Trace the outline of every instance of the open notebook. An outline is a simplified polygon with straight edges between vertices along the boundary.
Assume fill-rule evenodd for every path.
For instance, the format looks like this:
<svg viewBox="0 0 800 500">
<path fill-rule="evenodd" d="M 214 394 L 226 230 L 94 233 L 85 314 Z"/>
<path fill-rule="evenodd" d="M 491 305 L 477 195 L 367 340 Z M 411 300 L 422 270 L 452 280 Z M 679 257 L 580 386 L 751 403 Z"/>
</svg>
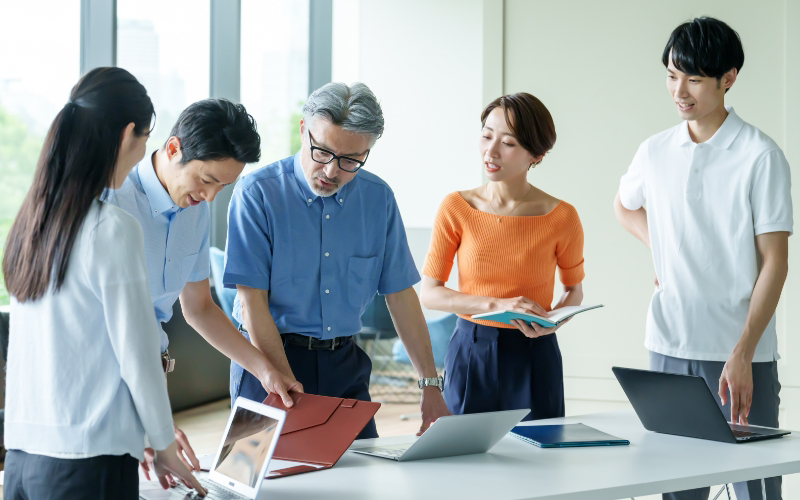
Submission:
<svg viewBox="0 0 800 500">
<path fill-rule="evenodd" d="M 516 319 L 520 319 L 529 323 L 535 322 L 541 326 L 548 327 L 554 327 L 566 320 L 580 313 L 597 308 L 604 307 L 600 304 L 598 305 L 568 306 L 552 310 L 546 318 L 540 316 L 515 312 L 504 310 L 473 315 L 471 319 L 480 319 L 499 322 L 511 325 L 511 320 Z"/>
</svg>

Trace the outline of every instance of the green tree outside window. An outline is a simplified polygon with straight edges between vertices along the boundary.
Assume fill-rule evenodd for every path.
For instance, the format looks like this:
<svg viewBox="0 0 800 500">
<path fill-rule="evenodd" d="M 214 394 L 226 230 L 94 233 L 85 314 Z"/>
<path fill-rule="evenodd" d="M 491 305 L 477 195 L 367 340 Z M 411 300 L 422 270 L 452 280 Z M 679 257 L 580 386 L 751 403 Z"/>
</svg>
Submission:
<svg viewBox="0 0 800 500">
<path fill-rule="evenodd" d="M 4 249 L 9 229 L 30 187 L 43 142 L 43 138 L 32 134 L 24 122 L 18 117 L 11 114 L 0 105 L 0 243 Z M 5 286 L 5 281 L 0 268 L 0 305 L 9 305 L 10 298 Z"/>
</svg>

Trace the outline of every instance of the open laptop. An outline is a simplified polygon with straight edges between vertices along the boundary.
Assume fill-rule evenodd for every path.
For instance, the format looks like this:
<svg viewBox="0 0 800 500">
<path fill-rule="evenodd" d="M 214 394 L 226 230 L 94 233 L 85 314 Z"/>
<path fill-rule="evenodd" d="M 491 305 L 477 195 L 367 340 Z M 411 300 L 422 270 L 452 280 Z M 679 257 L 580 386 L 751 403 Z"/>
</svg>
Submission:
<svg viewBox="0 0 800 500">
<path fill-rule="evenodd" d="M 445 416 L 437 419 L 421 437 L 409 436 L 408 440 L 398 443 L 394 441 L 390 444 L 380 444 L 381 439 L 363 440 L 350 447 L 351 451 L 401 462 L 482 453 L 487 452 L 529 413 L 529 409 Z"/>
<path fill-rule="evenodd" d="M 255 500 L 268 470 L 269 464 L 287 414 L 282 410 L 251 401 L 240 397 L 235 402 L 224 433 L 207 478 L 199 480 L 208 491 L 206 499 L 215 500 L 225 499 L 246 500 Z M 199 498 L 194 491 L 187 488 L 179 482 L 177 487 L 165 490 L 156 482 L 140 482 L 140 500 L 174 500 L 192 498 Z"/>
<path fill-rule="evenodd" d="M 617 367 L 612 367 L 613 371 L 644 427 L 648 430 L 661 433 L 731 443 L 744 443 L 752 441 L 774 438 L 789 434 L 791 431 L 751 425 L 747 426 L 729 423 L 704 380 L 699 376 L 682 375 Z"/>
</svg>

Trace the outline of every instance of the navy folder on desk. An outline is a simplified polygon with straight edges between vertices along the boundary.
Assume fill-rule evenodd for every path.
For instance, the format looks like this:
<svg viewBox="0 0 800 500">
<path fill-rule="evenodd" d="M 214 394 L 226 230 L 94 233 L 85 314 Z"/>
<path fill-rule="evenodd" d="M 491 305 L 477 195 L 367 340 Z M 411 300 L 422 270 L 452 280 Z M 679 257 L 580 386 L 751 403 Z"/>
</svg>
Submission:
<svg viewBox="0 0 800 500">
<path fill-rule="evenodd" d="M 603 446 L 630 445 L 629 441 L 602 432 L 583 424 L 565 424 L 563 425 L 516 426 L 509 432 L 513 437 L 537 446 L 543 448 L 585 447 L 590 446 Z"/>
</svg>

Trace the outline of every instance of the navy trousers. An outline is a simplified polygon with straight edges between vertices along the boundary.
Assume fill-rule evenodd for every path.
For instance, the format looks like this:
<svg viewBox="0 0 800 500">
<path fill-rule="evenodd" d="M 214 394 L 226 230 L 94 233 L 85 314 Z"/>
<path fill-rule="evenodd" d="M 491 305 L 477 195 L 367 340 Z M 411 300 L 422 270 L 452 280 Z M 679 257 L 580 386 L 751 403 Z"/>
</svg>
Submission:
<svg viewBox="0 0 800 500">
<path fill-rule="evenodd" d="M 285 344 L 284 349 L 290 366 L 295 377 L 303 386 L 305 393 L 334 397 L 370 401 L 369 386 L 372 363 L 368 355 L 350 338 L 341 346 L 334 350 L 310 350 L 306 347 Z M 267 394 L 258 379 L 232 361 L 231 369 L 230 390 L 233 401 L 238 395 L 254 401 L 261 402 L 266 398 Z M 374 419 L 371 419 L 356 439 L 377 438 L 378 434 Z M 242 333 L 249 339 L 247 333 Z"/>
<path fill-rule="evenodd" d="M 530 409 L 531 413 L 523 420 L 563 417 L 565 413 L 562 358 L 555 333 L 534 339 L 526 337 L 517 329 L 495 328 L 481 325 L 459 318 L 448 347 L 445 359 L 445 374 L 444 397 L 450 413 L 462 414 L 517 409 Z"/>
<path fill-rule="evenodd" d="M 117 456 L 107 455 L 81 459 L 62 459 L 28 453 L 17 450 L 9 450 L 6 456 L 3 490 L 3 498 L 7 500 L 107 500 L 135 500 L 139 497 L 138 461 L 129 455 Z"/>
</svg>

